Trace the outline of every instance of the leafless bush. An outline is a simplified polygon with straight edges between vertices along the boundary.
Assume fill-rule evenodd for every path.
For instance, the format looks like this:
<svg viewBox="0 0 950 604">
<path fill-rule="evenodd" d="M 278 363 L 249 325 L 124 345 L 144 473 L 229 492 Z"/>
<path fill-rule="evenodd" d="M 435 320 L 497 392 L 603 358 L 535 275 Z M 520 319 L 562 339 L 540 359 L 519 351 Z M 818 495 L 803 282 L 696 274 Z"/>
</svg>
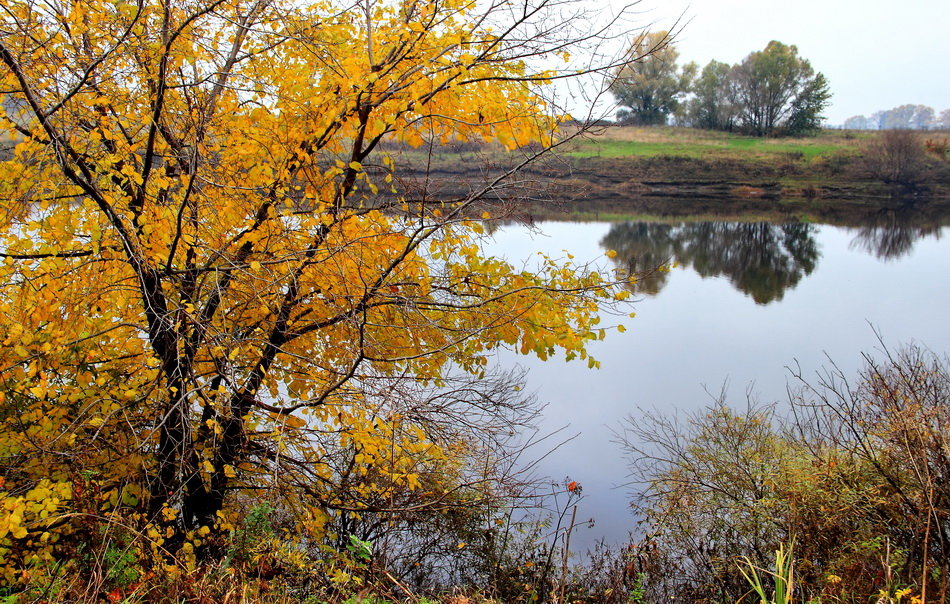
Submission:
<svg viewBox="0 0 950 604">
<path fill-rule="evenodd" d="M 917 134 L 913 131 L 896 129 L 883 131 L 879 136 L 871 140 L 864 149 L 863 165 L 871 176 L 888 184 L 895 184 L 907 186 L 915 186 L 921 184 L 925 179 L 927 171 L 927 158 L 925 149 Z"/>
<path fill-rule="evenodd" d="M 947 601 L 950 584 L 950 361 L 914 345 L 893 353 L 884 348 L 882 361 L 867 355 L 865 368 L 853 383 L 834 365 L 815 380 L 793 372 L 802 387 L 791 397 L 791 418 L 778 413 L 777 408 L 750 403 L 745 410 L 733 410 L 721 400 L 704 411 L 680 421 L 663 416 L 628 418 L 621 437 L 644 493 L 632 504 L 643 520 L 643 533 L 630 550 L 630 571 L 645 578 L 647 601 L 735 602 L 749 589 L 736 569 L 736 560 L 743 555 L 765 569 L 778 546 L 794 541 L 796 590 L 804 601 L 860 602 L 905 586 L 924 602 Z"/>
</svg>

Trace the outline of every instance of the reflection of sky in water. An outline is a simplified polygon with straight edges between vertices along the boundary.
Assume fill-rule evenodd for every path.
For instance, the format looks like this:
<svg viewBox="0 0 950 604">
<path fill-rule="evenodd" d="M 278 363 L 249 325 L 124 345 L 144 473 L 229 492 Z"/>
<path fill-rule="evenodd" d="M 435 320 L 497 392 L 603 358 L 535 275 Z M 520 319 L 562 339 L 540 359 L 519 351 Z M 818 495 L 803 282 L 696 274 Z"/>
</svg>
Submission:
<svg viewBox="0 0 950 604">
<path fill-rule="evenodd" d="M 885 263 L 853 243 L 855 231 L 820 225 L 814 234 L 820 256 L 814 271 L 784 293 L 782 300 L 762 306 L 737 290 L 723 277 L 703 279 L 690 269 L 676 268 L 656 297 L 643 297 L 633 305 L 638 317 L 624 320 L 627 333 L 610 333 L 605 341 L 594 343 L 590 352 L 603 363 L 601 370 L 588 370 L 583 362 L 566 363 L 558 359 L 546 363 L 508 353 L 499 356 L 503 364 L 519 363 L 530 369 L 528 388 L 549 404 L 543 426 L 547 431 L 570 423 L 569 433 L 581 433 L 542 463 L 542 470 L 556 480 L 569 476 L 584 485 L 585 495 L 577 518 L 595 517 L 598 525 L 591 531 L 584 529 L 573 538 L 579 549 L 602 537 L 615 541 L 622 539 L 635 521 L 626 508 L 630 487 L 614 488 L 625 481 L 626 468 L 619 445 L 612 442 L 611 430 L 626 415 L 642 408 L 667 412 L 696 410 L 712 400 L 703 387 L 716 395 L 727 382 L 730 403 L 743 406 L 747 389 L 762 401 L 783 401 L 789 375 L 785 367 L 798 361 L 806 375 L 812 375 L 824 365 L 826 352 L 850 376 L 861 367 L 861 352 L 874 352 L 878 346 L 872 327 L 877 328 L 890 348 L 914 339 L 937 352 L 950 351 L 950 323 L 946 316 L 950 294 L 950 239 L 930 236 L 915 241 L 912 251 Z M 517 263 L 541 250 L 559 258 L 567 248 L 579 262 L 589 259 L 604 267 L 610 266 L 599 244 L 611 227 L 605 223 L 545 223 L 533 234 L 514 226 L 499 231 L 485 249 Z"/>
</svg>

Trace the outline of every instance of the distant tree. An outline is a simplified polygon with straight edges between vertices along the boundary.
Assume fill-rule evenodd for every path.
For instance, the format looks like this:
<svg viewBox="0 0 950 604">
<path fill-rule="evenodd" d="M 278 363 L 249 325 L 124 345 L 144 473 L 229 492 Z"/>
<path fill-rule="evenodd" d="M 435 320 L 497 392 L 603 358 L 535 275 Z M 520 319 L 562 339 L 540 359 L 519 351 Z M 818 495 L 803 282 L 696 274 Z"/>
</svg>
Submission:
<svg viewBox="0 0 950 604">
<path fill-rule="evenodd" d="M 939 127 L 933 108 L 923 105 L 904 104 L 891 109 L 875 112 L 870 119 L 869 129 L 905 129 L 924 130 Z"/>
<path fill-rule="evenodd" d="M 868 129 L 882 129 L 884 124 L 886 120 L 886 111 L 877 111 L 871 115 L 868 119 Z"/>
<path fill-rule="evenodd" d="M 799 57 L 797 47 L 772 40 L 763 51 L 753 52 L 740 64 L 733 68 L 731 75 L 737 96 L 740 126 L 751 134 L 765 136 L 802 127 L 812 128 L 820 121 L 822 112 L 830 96 L 827 80 L 822 74 L 816 74 L 808 61 Z"/>
<path fill-rule="evenodd" d="M 905 104 L 888 110 L 877 111 L 868 118 L 862 115 L 852 117 L 843 122 L 846 129 L 872 130 L 879 129 L 910 129 L 914 130 L 945 129 L 950 128 L 950 110 L 943 110 L 938 118 L 934 108 L 924 105 Z"/>
<path fill-rule="evenodd" d="M 879 125 L 879 129 L 908 129 L 912 128 L 912 122 L 916 109 L 915 105 L 905 104 L 883 112 Z"/>
<path fill-rule="evenodd" d="M 712 59 L 703 69 L 701 73 L 694 83 L 692 89 L 694 95 L 687 104 L 686 120 L 689 125 L 701 128 L 731 131 L 735 125 L 736 117 L 736 108 L 730 75 L 732 66 Z"/>
<path fill-rule="evenodd" d="M 925 130 L 935 127 L 936 118 L 934 109 L 928 106 L 922 105 L 917 105 L 915 112 L 912 118 L 912 129 Z"/>
<path fill-rule="evenodd" d="M 864 130 L 873 129 L 871 120 L 863 115 L 859 115 L 853 116 L 845 120 L 843 125 L 845 129 L 854 130 Z"/>
<path fill-rule="evenodd" d="M 666 31 L 644 33 L 635 39 L 627 52 L 625 64 L 617 69 L 611 91 L 622 108 L 618 113 L 618 120 L 624 123 L 645 125 L 665 124 L 669 116 L 678 108 L 681 99 L 688 91 L 696 69 L 693 63 L 680 69 L 677 64 L 678 52 L 673 46 L 671 34 Z"/>
</svg>

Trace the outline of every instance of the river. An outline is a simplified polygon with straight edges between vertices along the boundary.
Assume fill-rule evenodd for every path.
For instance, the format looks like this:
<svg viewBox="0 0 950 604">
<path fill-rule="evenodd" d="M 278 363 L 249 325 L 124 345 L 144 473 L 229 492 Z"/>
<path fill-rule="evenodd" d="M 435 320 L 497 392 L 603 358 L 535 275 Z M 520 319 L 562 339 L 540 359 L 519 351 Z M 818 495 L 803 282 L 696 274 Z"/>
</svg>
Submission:
<svg viewBox="0 0 950 604">
<path fill-rule="evenodd" d="M 679 265 L 668 273 L 644 283 L 631 306 L 636 318 L 605 317 L 605 323 L 622 322 L 627 330 L 610 332 L 605 340 L 591 344 L 590 351 L 603 365 L 592 371 L 584 362 L 542 361 L 507 353 L 499 355 L 498 364 L 527 368 L 528 389 L 547 405 L 540 426 L 542 433 L 566 427 L 558 436 L 577 435 L 542 460 L 538 470 L 563 485 L 566 476 L 584 487 L 576 518 L 594 520 L 594 527 L 579 526 L 571 540 L 578 552 L 601 540 L 621 544 L 636 524 L 627 504 L 638 486 L 630 484 L 627 459 L 614 434 L 624 419 L 641 417 L 645 412 L 681 415 L 699 411 L 723 391 L 732 405 L 745 406 L 747 395 L 761 402 L 785 401 L 791 366 L 797 363 L 806 375 L 814 375 L 833 360 L 848 376 L 862 368 L 862 352 L 879 355 L 882 342 L 891 349 L 913 340 L 941 354 L 950 350 L 950 240 L 945 227 L 924 227 L 895 224 L 873 227 L 845 227 L 799 223 L 791 225 L 726 222 L 645 223 L 641 222 L 545 222 L 531 226 L 502 226 L 484 246 L 487 253 L 527 263 L 538 250 L 560 258 L 571 252 L 579 262 L 586 259 L 604 269 L 625 268 L 643 269 L 672 257 Z M 619 252 L 613 261 L 604 256 L 607 248 Z"/>
</svg>

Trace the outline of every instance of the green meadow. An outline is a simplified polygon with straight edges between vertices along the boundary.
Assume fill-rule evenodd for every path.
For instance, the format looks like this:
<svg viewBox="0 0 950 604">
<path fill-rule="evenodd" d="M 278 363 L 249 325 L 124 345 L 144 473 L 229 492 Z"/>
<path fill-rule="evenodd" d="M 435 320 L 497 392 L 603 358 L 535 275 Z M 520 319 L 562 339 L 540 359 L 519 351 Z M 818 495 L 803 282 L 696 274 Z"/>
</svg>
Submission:
<svg viewBox="0 0 950 604">
<path fill-rule="evenodd" d="M 834 154 L 857 154 L 866 140 L 874 134 L 837 131 L 825 131 L 813 137 L 801 138 L 763 138 L 716 131 L 671 127 L 630 127 L 612 126 L 593 131 L 587 136 L 570 144 L 567 153 L 571 156 L 581 158 L 593 157 L 614 158 L 637 156 L 667 156 L 697 158 L 727 158 L 763 160 L 793 156 L 805 159 Z"/>
</svg>

